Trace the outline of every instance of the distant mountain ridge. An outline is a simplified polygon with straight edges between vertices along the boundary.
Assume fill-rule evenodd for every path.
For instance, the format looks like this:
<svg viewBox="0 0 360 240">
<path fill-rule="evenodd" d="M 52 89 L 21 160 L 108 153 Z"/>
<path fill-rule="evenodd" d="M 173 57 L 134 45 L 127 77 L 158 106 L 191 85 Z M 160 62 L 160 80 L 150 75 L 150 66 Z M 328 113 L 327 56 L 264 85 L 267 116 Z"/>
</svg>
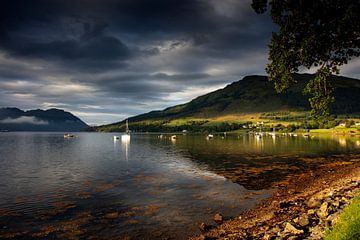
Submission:
<svg viewBox="0 0 360 240">
<path fill-rule="evenodd" d="M 43 110 L 39 109 L 26 111 L 16 108 L 0 108 L 0 130 L 5 131 L 79 131 L 83 130 L 89 126 L 80 119 L 69 112 L 63 110 L 52 108 L 54 109 Z"/>
<path fill-rule="evenodd" d="M 196 118 L 211 118 L 234 114 L 259 113 L 281 111 L 307 111 L 311 109 L 308 100 L 308 96 L 304 96 L 302 93 L 307 81 L 314 75 L 308 74 L 294 74 L 294 78 L 298 82 L 285 93 L 280 94 L 276 93 L 272 82 L 269 82 L 266 76 L 253 75 L 244 77 L 243 79 L 232 83 L 223 88 L 198 97 L 187 103 L 168 108 L 158 111 L 153 111 L 128 118 L 130 123 L 153 120 L 167 120 L 191 117 Z M 339 76 L 331 76 L 330 80 L 335 89 L 334 95 L 336 100 L 331 107 L 331 114 L 347 114 L 360 113 L 360 81 L 356 79 Z M 109 126 L 113 127 L 123 125 L 124 121 L 102 126 L 104 127 Z"/>
</svg>

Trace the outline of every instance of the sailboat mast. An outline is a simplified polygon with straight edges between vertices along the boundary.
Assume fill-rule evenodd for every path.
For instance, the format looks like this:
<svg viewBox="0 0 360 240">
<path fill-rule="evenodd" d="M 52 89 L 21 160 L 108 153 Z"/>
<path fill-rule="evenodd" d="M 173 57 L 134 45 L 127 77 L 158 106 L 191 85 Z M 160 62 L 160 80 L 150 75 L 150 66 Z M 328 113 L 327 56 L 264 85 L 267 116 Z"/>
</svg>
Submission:
<svg viewBox="0 0 360 240">
<path fill-rule="evenodd" d="M 126 132 L 129 132 L 128 122 L 128 118 L 126 121 Z"/>
</svg>

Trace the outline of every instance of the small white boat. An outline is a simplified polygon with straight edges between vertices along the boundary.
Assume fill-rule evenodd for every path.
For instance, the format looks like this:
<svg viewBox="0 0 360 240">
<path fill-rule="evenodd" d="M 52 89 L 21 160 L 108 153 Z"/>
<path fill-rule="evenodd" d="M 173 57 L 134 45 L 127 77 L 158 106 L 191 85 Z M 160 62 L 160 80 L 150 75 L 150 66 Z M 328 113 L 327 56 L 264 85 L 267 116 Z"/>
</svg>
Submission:
<svg viewBox="0 0 360 240">
<path fill-rule="evenodd" d="M 125 134 L 121 135 L 121 141 L 124 142 L 129 142 L 130 140 L 130 135 L 128 134 Z"/>
<path fill-rule="evenodd" d="M 275 126 L 273 129 L 273 132 L 271 132 L 268 134 L 274 138 L 276 137 L 276 135 Z"/>
<path fill-rule="evenodd" d="M 113 136 L 114 141 L 119 140 L 120 140 L 120 136 Z"/>
<path fill-rule="evenodd" d="M 121 141 L 124 142 L 129 142 L 130 140 L 130 132 L 128 124 L 128 118 L 126 121 L 126 129 L 125 134 L 121 135 Z"/>
<path fill-rule="evenodd" d="M 176 140 L 177 138 L 177 136 L 176 135 L 172 135 L 171 138 L 171 140 Z"/>
<path fill-rule="evenodd" d="M 212 134 L 208 134 L 206 137 L 207 140 L 215 138 L 214 137 L 214 135 Z"/>
<path fill-rule="evenodd" d="M 74 135 L 69 133 L 65 133 L 64 136 L 64 138 L 73 138 L 76 136 Z"/>
</svg>

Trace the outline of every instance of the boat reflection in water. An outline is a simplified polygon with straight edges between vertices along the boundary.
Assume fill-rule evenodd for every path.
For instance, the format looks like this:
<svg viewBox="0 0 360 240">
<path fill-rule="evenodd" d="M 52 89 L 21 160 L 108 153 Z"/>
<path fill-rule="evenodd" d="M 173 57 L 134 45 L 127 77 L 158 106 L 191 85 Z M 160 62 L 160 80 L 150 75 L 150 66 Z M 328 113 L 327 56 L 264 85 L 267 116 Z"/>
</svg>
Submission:
<svg viewBox="0 0 360 240">
<path fill-rule="evenodd" d="M 130 135 L 122 135 L 121 142 L 122 147 L 123 151 L 123 153 L 125 154 L 125 158 L 127 162 L 129 159 L 129 151 L 130 139 Z"/>
</svg>

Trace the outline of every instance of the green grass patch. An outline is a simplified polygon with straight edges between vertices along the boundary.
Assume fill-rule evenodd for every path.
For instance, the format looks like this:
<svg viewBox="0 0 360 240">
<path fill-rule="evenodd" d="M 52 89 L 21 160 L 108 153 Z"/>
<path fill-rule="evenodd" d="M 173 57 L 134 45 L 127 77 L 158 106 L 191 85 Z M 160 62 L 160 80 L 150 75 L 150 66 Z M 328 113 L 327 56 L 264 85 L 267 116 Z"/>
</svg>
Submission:
<svg viewBox="0 0 360 240">
<path fill-rule="evenodd" d="M 344 208 L 344 211 L 340 214 L 338 222 L 334 226 L 331 230 L 327 229 L 325 235 L 324 240 L 360 240 L 360 195 L 359 195 L 353 199 L 350 205 Z"/>
<path fill-rule="evenodd" d="M 312 129 L 311 128 L 310 133 L 333 133 L 334 130 L 332 129 Z"/>
</svg>

